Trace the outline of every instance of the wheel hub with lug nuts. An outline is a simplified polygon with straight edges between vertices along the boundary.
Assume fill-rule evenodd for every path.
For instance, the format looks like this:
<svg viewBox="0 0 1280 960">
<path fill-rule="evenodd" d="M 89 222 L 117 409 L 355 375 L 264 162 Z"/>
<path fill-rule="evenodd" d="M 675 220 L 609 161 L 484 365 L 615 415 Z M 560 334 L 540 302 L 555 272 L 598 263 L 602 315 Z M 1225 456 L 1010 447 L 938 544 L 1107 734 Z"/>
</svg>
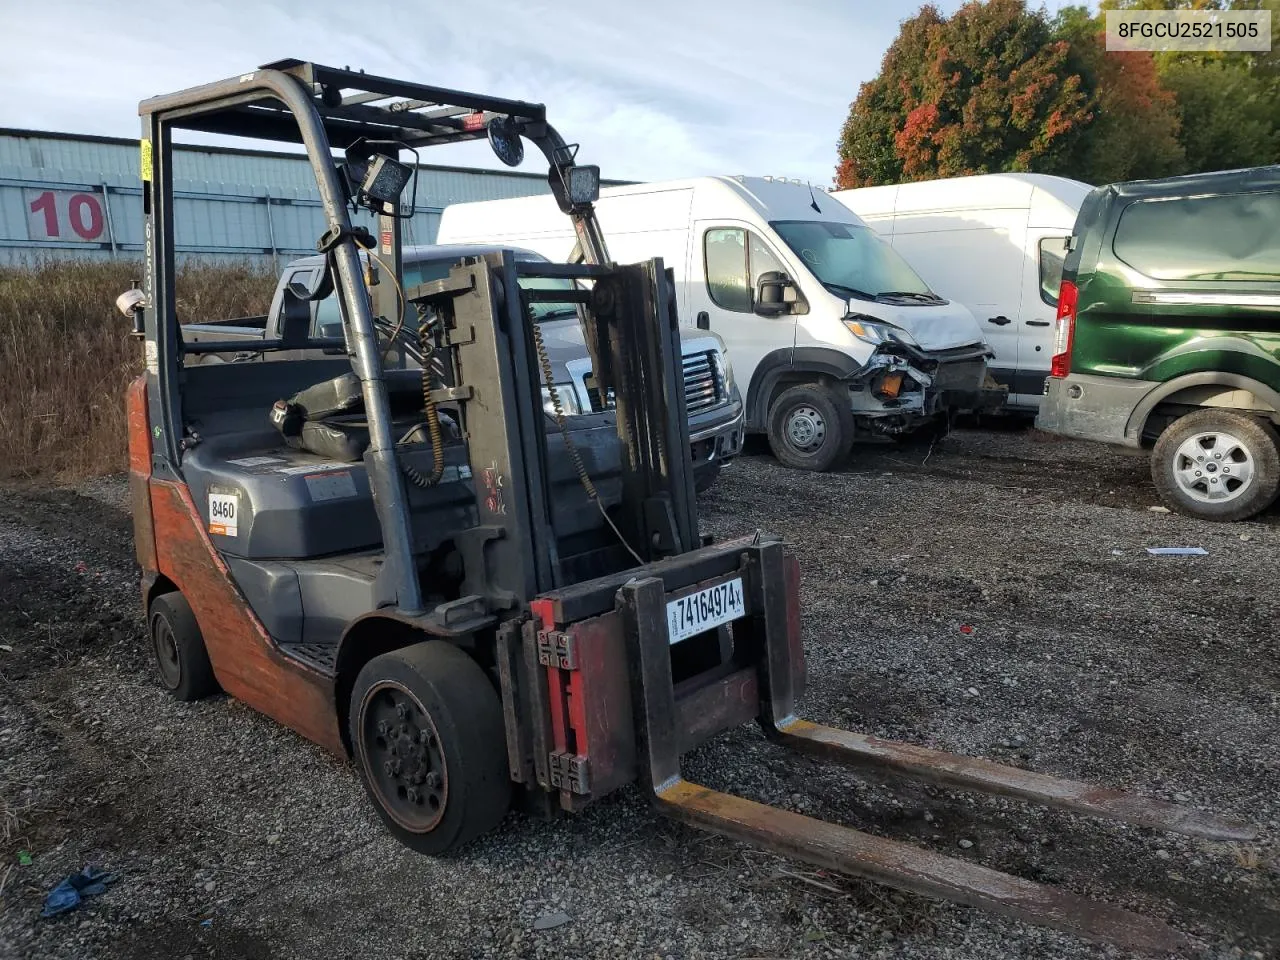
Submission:
<svg viewBox="0 0 1280 960">
<path fill-rule="evenodd" d="M 1173 460 L 1174 479 L 1180 491 L 1197 502 L 1216 503 L 1230 501 L 1244 494 L 1252 483 L 1254 475 L 1254 459 L 1250 450 L 1239 438 L 1221 431 L 1196 433 L 1178 447 Z"/>
<path fill-rule="evenodd" d="M 787 439 L 793 447 L 803 451 L 810 451 L 821 447 L 825 439 L 826 425 L 822 414 L 812 406 L 802 405 L 792 410 L 787 419 L 786 428 Z"/>
<path fill-rule="evenodd" d="M 415 832 L 428 832 L 436 826 L 444 814 L 448 787 L 447 772 L 439 736 L 433 721 L 416 697 L 395 681 L 385 681 L 370 688 L 362 704 L 360 747 L 370 782 L 381 798 L 383 807 L 402 827 Z"/>
<path fill-rule="evenodd" d="M 170 689 L 176 689 L 181 679 L 181 666 L 178 653 L 176 638 L 168 621 L 164 616 L 157 614 L 152 617 L 152 630 L 153 644 L 163 680 Z"/>
</svg>

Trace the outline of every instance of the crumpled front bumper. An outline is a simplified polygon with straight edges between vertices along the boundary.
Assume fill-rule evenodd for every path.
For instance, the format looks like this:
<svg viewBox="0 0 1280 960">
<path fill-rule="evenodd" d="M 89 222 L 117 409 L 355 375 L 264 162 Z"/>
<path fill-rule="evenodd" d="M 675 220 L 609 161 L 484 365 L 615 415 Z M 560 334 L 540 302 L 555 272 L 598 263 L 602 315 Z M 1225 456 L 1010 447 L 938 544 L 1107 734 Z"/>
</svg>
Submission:
<svg viewBox="0 0 1280 960">
<path fill-rule="evenodd" d="M 995 383 L 987 374 L 986 363 L 989 351 L 983 344 L 971 348 L 932 354 L 919 351 L 877 352 L 849 383 L 852 404 L 855 415 L 892 418 L 908 423 L 956 412 L 989 412 L 1000 409 L 1007 401 L 1008 389 Z M 903 386 L 896 396 L 886 393 L 881 386 L 891 374 L 900 374 L 904 377 Z"/>
</svg>

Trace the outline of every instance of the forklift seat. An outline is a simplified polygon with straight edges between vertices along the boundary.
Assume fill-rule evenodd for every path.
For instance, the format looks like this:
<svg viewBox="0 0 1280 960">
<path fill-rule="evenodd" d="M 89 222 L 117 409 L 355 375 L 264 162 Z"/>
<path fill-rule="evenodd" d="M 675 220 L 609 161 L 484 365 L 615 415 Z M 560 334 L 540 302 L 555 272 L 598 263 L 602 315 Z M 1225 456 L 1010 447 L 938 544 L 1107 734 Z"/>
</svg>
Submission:
<svg viewBox="0 0 1280 960">
<path fill-rule="evenodd" d="M 288 400 L 278 400 L 271 409 L 271 421 L 289 446 L 329 459 L 349 463 L 360 462 L 370 442 L 361 383 L 352 371 L 301 390 Z M 422 423 L 424 402 L 421 370 L 397 369 L 384 371 L 395 435 L 398 441 Z M 441 422 L 446 440 L 458 439 L 459 432 L 453 419 L 442 413 Z"/>
</svg>

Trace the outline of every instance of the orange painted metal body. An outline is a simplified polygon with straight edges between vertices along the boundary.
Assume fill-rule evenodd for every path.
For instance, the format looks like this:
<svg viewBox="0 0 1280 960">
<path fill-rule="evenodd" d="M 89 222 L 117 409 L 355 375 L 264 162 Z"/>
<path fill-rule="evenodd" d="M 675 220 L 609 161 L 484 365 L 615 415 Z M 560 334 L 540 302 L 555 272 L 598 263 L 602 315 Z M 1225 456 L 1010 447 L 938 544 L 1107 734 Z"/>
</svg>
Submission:
<svg viewBox="0 0 1280 960">
<path fill-rule="evenodd" d="M 148 423 L 145 379 L 133 381 L 127 394 L 130 454 L 130 482 L 138 560 L 142 570 L 145 601 L 159 577 L 168 580 L 182 592 L 196 616 L 217 681 L 225 692 L 335 753 L 345 755 L 332 679 L 283 655 L 236 586 L 227 567 L 209 539 L 186 484 L 153 478 L 151 471 L 152 446 Z"/>
</svg>

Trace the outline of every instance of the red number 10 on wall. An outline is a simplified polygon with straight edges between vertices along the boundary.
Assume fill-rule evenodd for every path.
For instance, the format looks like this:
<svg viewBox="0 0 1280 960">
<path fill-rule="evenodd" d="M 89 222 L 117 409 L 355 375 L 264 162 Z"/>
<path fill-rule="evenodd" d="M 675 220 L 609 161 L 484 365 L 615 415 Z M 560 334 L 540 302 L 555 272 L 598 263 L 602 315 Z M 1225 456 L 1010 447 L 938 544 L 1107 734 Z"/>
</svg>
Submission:
<svg viewBox="0 0 1280 960">
<path fill-rule="evenodd" d="M 105 219 L 101 196 L 91 193 L 47 190 L 42 191 L 26 190 L 25 195 L 27 200 L 29 237 L 33 240 L 66 240 L 76 242 L 91 242 L 101 240 L 105 231 Z"/>
</svg>

